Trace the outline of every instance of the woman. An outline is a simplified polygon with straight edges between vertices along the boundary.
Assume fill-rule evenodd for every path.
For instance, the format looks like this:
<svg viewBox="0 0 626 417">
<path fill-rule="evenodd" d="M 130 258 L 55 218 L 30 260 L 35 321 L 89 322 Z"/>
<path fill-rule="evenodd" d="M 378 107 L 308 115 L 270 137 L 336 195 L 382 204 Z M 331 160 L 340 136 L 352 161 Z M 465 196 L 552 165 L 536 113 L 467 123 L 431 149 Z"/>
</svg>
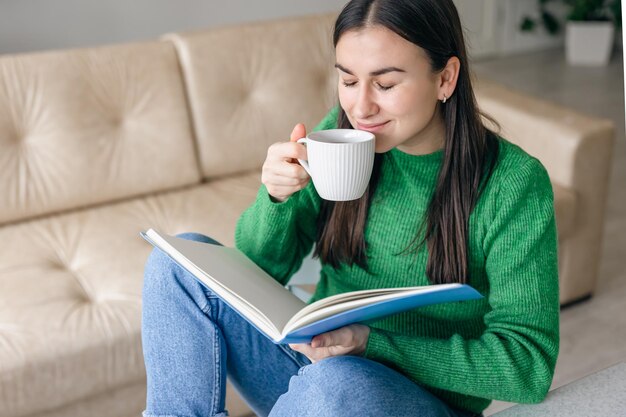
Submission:
<svg viewBox="0 0 626 417">
<path fill-rule="evenodd" d="M 334 33 L 339 103 L 316 129 L 355 128 L 375 132 L 377 156 L 368 191 L 359 201 L 336 203 L 321 200 L 296 158 L 306 159 L 306 148 L 294 142 L 306 133 L 303 125 L 295 126 L 290 141 L 270 146 L 263 169 L 262 186 L 253 205 L 240 217 L 236 232 L 236 246 L 284 285 L 313 246 L 323 265 L 314 300 L 350 290 L 455 282 L 468 283 L 485 295 L 484 299 L 425 307 L 379 320 L 369 325 L 355 324 L 315 337 L 310 344 L 274 345 L 182 270 L 155 251 L 146 265 L 143 332 L 144 351 L 148 378 L 147 416 L 224 416 L 225 373 L 257 414 L 275 416 L 479 416 L 492 399 L 517 402 L 540 402 L 551 384 L 558 348 L 558 294 L 556 238 L 552 191 L 548 176 L 539 162 L 483 126 L 474 98 L 460 21 L 452 0 L 350 0 L 338 17 Z M 214 243 L 210 238 L 189 234 L 187 238 Z"/>
</svg>

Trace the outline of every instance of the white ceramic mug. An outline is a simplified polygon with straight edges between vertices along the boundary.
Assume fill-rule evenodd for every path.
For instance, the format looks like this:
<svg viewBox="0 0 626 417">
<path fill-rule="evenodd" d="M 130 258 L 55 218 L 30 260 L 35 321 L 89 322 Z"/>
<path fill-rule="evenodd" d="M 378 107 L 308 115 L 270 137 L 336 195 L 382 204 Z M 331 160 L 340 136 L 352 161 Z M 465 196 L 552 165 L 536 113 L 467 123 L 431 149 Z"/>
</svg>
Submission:
<svg viewBox="0 0 626 417">
<path fill-rule="evenodd" d="M 332 129 L 310 133 L 306 138 L 299 139 L 297 143 L 304 143 L 307 148 L 308 161 L 298 160 L 311 177 L 316 190 L 323 199 L 334 201 L 346 201 L 359 199 L 364 193 L 367 188 L 373 167 L 375 152 L 375 135 L 369 132 L 351 129 Z"/>
</svg>

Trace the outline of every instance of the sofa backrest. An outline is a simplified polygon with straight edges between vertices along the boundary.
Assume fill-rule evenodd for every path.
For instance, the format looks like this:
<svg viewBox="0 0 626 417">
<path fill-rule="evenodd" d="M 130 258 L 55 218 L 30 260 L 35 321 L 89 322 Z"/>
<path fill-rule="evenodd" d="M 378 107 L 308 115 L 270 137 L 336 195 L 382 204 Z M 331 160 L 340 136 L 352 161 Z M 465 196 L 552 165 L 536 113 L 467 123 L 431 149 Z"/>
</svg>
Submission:
<svg viewBox="0 0 626 417">
<path fill-rule="evenodd" d="M 0 224 L 198 182 L 200 177 L 182 78 L 175 50 L 170 42 L 153 42 L 85 49 L 18 55 L 0 56 Z"/>
<path fill-rule="evenodd" d="M 336 101 L 336 76 L 331 32 L 336 15 L 317 15 L 235 26 L 198 32 L 173 34 L 165 36 L 176 45 L 187 86 L 187 93 L 195 129 L 203 177 L 210 178 L 261 168 L 270 144 L 281 141 L 287 141 L 295 123 L 304 122 L 308 129 L 313 128 Z"/>
</svg>

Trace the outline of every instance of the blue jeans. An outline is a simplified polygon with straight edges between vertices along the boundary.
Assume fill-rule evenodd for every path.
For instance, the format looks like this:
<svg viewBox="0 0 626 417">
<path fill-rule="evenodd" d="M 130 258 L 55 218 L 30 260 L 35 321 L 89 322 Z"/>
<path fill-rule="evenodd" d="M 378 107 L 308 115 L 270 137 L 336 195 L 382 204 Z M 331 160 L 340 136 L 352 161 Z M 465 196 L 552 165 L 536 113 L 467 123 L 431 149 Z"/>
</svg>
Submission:
<svg viewBox="0 0 626 417">
<path fill-rule="evenodd" d="M 277 345 L 265 337 L 188 273 L 159 251 L 155 249 L 147 260 L 143 292 L 142 335 L 144 357 L 147 374 L 147 403 L 144 417 L 199 417 L 228 416 L 225 406 L 225 386 L 227 374 L 234 386 L 257 415 L 277 417 L 336 416 L 444 416 L 455 417 L 472 414 L 455 410 L 399 373 L 378 363 L 361 357 L 345 356 L 328 358 L 312 364 L 308 358 L 284 345 Z M 214 244 L 218 243 L 200 234 L 182 234 L 183 238 Z"/>
</svg>

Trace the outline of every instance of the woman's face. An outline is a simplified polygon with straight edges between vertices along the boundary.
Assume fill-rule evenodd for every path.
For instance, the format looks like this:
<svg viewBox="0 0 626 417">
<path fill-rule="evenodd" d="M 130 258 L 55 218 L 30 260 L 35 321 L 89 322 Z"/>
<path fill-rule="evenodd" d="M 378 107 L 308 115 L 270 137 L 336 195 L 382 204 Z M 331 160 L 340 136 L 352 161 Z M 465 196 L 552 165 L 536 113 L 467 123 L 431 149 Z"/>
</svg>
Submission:
<svg viewBox="0 0 626 417">
<path fill-rule="evenodd" d="M 354 128 L 370 131 L 376 135 L 376 153 L 384 153 L 395 147 L 405 152 L 413 154 L 424 154 L 433 152 L 442 147 L 444 138 L 444 126 L 438 107 L 438 100 L 442 99 L 441 76 L 432 72 L 430 62 L 424 50 L 382 26 L 373 26 L 357 30 L 346 31 L 340 38 L 336 46 L 336 67 L 339 74 L 338 93 L 340 104 Z"/>
</svg>

